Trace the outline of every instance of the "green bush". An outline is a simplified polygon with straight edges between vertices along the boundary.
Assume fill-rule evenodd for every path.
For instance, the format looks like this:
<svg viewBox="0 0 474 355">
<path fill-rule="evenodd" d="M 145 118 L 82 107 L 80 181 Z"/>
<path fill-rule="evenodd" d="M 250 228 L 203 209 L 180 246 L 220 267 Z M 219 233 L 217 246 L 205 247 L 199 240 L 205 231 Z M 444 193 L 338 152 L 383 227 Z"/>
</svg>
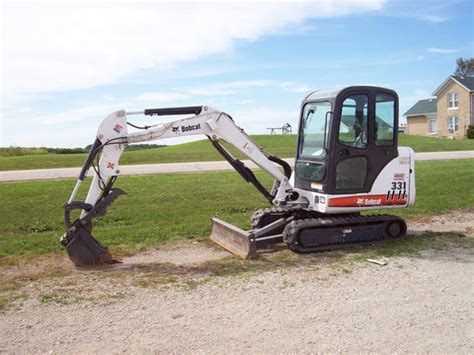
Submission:
<svg viewBox="0 0 474 355">
<path fill-rule="evenodd" d="M 57 154 L 79 154 L 86 153 L 89 151 L 82 148 L 44 148 L 46 149 L 48 153 Z"/>
<path fill-rule="evenodd" d="M 469 125 L 467 132 L 467 138 L 472 139 L 474 139 L 474 125 Z"/>
<path fill-rule="evenodd" d="M 15 156 L 33 155 L 42 154 L 47 154 L 47 150 L 44 148 L 33 148 L 21 147 L 12 146 L 4 148 L 0 148 L 0 156 L 4 157 Z"/>
<path fill-rule="evenodd" d="M 13 146 L 4 148 L 0 148 L 0 157 L 13 157 L 29 155 L 62 154 L 81 154 L 88 153 L 90 149 L 91 145 L 89 145 L 84 148 L 53 148 L 43 147 L 37 148 L 23 147 L 19 147 Z M 125 148 L 128 151 L 133 151 L 166 147 L 166 145 L 152 144 L 133 144 L 135 145 L 130 145 Z"/>
</svg>

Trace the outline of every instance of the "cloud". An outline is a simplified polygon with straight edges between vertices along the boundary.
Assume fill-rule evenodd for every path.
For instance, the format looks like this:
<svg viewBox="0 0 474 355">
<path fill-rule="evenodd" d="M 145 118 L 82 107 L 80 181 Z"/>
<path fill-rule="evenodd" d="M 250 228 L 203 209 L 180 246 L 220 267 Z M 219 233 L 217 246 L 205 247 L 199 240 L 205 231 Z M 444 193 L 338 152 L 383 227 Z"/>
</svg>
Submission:
<svg viewBox="0 0 474 355">
<path fill-rule="evenodd" d="M 254 100 L 246 99 L 241 99 L 243 100 L 239 100 L 237 103 L 237 104 L 242 105 L 246 105 L 254 103 Z"/>
<path fill-rule="evenodd" d="M 321 0 L 316 3 L 308 2 L 180 3 L 166 3 L 136 2 L 129 0 L 113 2 L 42 2 L 29 3 L 11 1 L 2 5 L 3 15 L 2 35 L 3 41 L 2 57 L 3 61 L 3 94 L 28 93 L 84 89 L 96 86 L 116 83 L 133 73 L 144 70 L 164 70 L 185 61 L 191 61 L 207 55 L 231 52 L 236 41 L 254 41 L 262 36 L 300 25 L 304 26 L 308 19 L 336 17 L 380 10 L 384 6 L 385 0 Z"/>
<path fill-rule="evenodd" d="M 159 103 L 165 103 L 179 101 L 183 100 L 188 98 L 189 96 L 183 93 L 156 92 L 147 92 L 133 99 L 133 101 L 141 102 L 142 101 L 146 102 Z"/>
<path fill-rule="evenodd" d="M 296 83 L 292 82 L 284 82 L 279 85 L 281 89 L 292 92 L 301 93 L 303 93 L 308 92 L 312 90 L 312 88 L 306 85 Z"/>
<path fill-rule="evenodd" d="M 444 54 L 451 54 L 459 51 L 459 49 L 440 48 L 428 48 L 427 51 L 431 53 Z"/>
<path fill-rule="evenodd" d="M 115 106 L 112 103 L 108 104 L 99 104 L 86 106 L 72 109 L 53 114 L 45 114 L 27 118 L 36 124 L 51 125 L 57 125 L 67 123 L 71 123 L 85 121 L 96 117 L 98 124 L 103 119 L 110 113 L 116 111 L 119 106 Z"/>
<path fill-rule="evenodd" d="M 154 92 L 150 92 L 134 97 L 110 97 L 98 103 L 97 102 L 86 105 L 82 105 L 55 113 L 45 114 L 25 115 L 25 110 L 8 111 L 8 117 L 15 117 L 16 121 L 25 121 L 37 124 L 48 125 L 54 125 L 89 121 L 95 119 L 98 123 L 109 114 L 120 109 L 129 109 L 133 111 L 137 106 L 140 109 L 148 105 L 153 106 L 159 104 L 178 104 L 179 101 L 184 100 L 189 96 L 180 93 Z"/>
<path fill-rule="evenodd" d="M 430 0 L 428 1 L 394 1 L 388 2 L 384 8 L 384 12 L 387 16 L 391 16 L 410 19 L 414 19 L 434 24 L 442 23 L 450 20 L 454 17 L 453 12 L 459 3 L 464 1 L 462 0 L 452 0 L 448 1 L 442 0 Z"/>
<path fill-rule="evenodd" d="M 263 88 L 277 88 L 285 91 L 301 93 L 311 91 L 311 87 L 303 84 L 290 81 L 264 80 L 247 80 L 245 81 L 236 81 L 224 83 L 212 84 L 190 88 L 186 91 L 191 95 L 212 96 L 224 96 L 237 94 L 250 90 L 248 89 Z"/>
<path fill-rule="evenodd" d="M 252 88 L 257 88 L 268 87 L 273 85 L 273 81 L 269 80 L 246 80 L 244 81 L 236 81 L 224 83 L 211 84 L 189 88 L 187 91 L 192 95 L 209 96 L 224 96 L 237 94 L 247 89 Z"/>
<path fill-rule="evenodd" d="M 423 15 L 419 15 L 419 18 L 428 22 L 436 23 L 440 23 L 448 21 L 449 19 L 448 17 L 439 15 L 425 15 L 421 14 Z"/>
</svg>

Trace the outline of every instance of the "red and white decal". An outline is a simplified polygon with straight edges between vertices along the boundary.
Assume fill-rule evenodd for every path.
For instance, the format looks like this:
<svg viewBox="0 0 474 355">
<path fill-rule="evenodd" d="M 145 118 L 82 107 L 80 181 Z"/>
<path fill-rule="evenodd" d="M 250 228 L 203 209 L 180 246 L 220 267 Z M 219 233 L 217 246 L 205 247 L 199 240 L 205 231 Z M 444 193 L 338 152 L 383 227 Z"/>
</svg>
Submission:
<svg viewBox="0 0 474 355">
<path fill-rule="evenodd" d="M 123 130 L 123 126 L 118 123 L 114 126 L 113 130 L 117 132 L 118 133 L 119 133 Z"/>
<path fill-rule="evenodd" d="M 108 162 L 106 166 L 106 168 L 115 169 L 115 163 L 109 162 Z"/>
<path fill-rule="evenodd" d="M 400 195 L 386 195 L 380 194 L 378 195 L 352 196 L 333 198 L 329 199 L 328 207 L 371 207 L 375 206 L 396 205 L 404 205 L 407 203 L 406 194 Z"/>
<path fill-rule="evenodd" d="M 404 181 L 405 179 L 405 173 L 395 173 L 394 176 L 394 181 Z"/>
</svg>

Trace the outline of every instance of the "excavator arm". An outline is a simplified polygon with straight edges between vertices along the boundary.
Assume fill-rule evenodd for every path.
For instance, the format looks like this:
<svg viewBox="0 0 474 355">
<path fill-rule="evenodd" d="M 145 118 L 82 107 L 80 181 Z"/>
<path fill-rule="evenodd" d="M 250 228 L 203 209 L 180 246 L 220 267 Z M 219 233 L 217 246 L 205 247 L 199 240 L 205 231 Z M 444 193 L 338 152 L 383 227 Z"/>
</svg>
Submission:
<svg viewBox="0 0 474 355">
<path fill-rule="evenodd" d="M 61 241 L 66 248 L 71 259 L 77 266 L 85 266 L 117 262 L 118 258 L 110 253 L 107 248 L 92 237 L 92 218 L 105 215 L 108 205 L 125 192 L 112 186 L 120 173 L 120 158 L 127 144 L 194 135 L 206 135 L 217 150 L 235 169 L 246 181 L 252 183 L 269 202 L 277 206 L 284 206 L 289 204 L 301 206 L 305 204 L 294 190 L 289 182 L 291 168 L 285 161 L 265 153 L 242 129 L 237 126 L 229 115 L 208 106 L 194 106 L 190 107 L 148 109 L 138 112 L 116 111 L 103 120 L 98 130 L 96 139 L 83 166 L 73 191 L 65 207 L 65 219 L 67 230 Z M 237 254 L 243 249 L 239 244 L 243 243 L 244 257 L 252 252 L 254 236 L 242 234 L 240 230 L 235 230 L 219 220 L 214 219 L 213 240 Z M 237 159 L 222 145 L 221 140 L 231 144 L 272 177 L 275 181 L 270 192 L 258 180 L 250 169 Z M 127 121 L 127 116 L 142 114 L 151 116 L 188 115 L 192 116 L 177 120 L 143 127 L 139 127 Z M 85 201 L 76 201 L 75 197 L 91 166 L 94 170 L 94 175 Z M 80 216 L 72 222 L 70 215 L 74 209 L 81 210 Z M 133 132 L 128 131 L 129 126 L 138 129 Z M 229 244 L 228 239 L 235 240 Z"/>
</svg>

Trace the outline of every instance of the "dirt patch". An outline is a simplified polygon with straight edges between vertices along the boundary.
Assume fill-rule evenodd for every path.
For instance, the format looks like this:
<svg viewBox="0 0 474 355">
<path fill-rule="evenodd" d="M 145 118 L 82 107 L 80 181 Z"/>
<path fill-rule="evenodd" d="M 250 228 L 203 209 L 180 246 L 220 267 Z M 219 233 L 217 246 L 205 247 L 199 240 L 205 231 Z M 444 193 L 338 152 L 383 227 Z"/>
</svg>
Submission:
<svg viewBox="0 0 474 355">
<path fill-rule="evenodd" d="M 221 259 L 229 255 L 229 253 L 224 250 L 214 246 L 209 243 L 195 242 L 189 243 L 178 243 L 170 245 L 166 245 L 155 249 L 151 249 L 139 254 L 124 258 L 124 264 L 136 264 L 159 263 L 171 263 L 177 265 L 184 265 L 197 264 L 209 261 L 213 261 Z"/>
<path fill-rule="evenodd" d="M 473 235 L 474 233 L 474 211 L 453 211 L 449 213 L 423 217 L 423 219 L 409 223 L 409 232 L 419 234 L 426 231 L 439 232 L 451 232 L 468 234 Z"/>
</svg>

